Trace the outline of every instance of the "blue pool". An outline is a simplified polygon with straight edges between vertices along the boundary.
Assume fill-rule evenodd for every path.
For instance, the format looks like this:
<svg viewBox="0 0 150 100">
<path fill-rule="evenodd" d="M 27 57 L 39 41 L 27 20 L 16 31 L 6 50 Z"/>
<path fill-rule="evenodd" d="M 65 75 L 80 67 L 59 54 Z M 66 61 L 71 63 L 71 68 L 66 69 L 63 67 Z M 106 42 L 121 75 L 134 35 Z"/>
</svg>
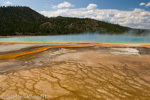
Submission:
<svg viewBox="0 0 150 100">
<path fill-rule="evenodd" d="M 43 43 L 61 43 L 65 42 L 78 43 L 84 43 L 88 42 L 95 43 L 150 43 L 150 35 L 143 36 L 129 35 L 130 34 L 116 35 L 100 34 L 80 34 L 78 35 L 67 35 L 51 36 L 38 36 L 20 37 L 4 38 L 0 38 L 0 42 L 29 42 L 34 43 L 38 42 Z"/>
</svg>

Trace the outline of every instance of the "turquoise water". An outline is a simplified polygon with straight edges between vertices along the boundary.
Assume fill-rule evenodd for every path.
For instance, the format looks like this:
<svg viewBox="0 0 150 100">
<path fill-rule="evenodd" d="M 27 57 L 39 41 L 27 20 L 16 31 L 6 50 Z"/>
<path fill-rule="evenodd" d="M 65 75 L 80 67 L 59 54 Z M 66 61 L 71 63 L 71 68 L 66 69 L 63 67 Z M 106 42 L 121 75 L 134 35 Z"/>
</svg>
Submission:
<svg viewBox="0 0 150 100">
<path fill-rule="evenodd" d="M 20 37 L 4 38 L 0 38 L 0 42 L 34 42 L 51 43 L 60 43 L 64 42 L 79 43 L 85 42 L 100 43 L 150 43 L 150 36 L 146 35 L 147 36 L 138 36 L 126 34 L 122 35 L 116 35 L 100 34 L 80 34 L 78 35 L 67 35 L 51 36 L 40 36 L 24 37 Z"/>
</svg>

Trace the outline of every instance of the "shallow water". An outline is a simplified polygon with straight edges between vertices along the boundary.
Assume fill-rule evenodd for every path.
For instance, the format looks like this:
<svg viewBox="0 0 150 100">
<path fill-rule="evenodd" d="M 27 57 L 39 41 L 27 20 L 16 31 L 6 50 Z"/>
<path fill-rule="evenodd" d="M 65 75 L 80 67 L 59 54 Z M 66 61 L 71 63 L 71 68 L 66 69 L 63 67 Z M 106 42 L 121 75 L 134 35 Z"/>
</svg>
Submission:
<svg viewBox="0 0 150 100">
<path fill-rule="evenodd" d="M 150 43 L 150 36 L 146 35 L 147 36 L 138 36 L 126 34 L 120 35 L 116 35 L 100 34 L 81 34 L 77 35 L 67 35 L 51 36 L 38 36 L 24 37 L 20 37 L 4 38 L 0 38 L 0 42 L 33 42 L 50 43 L 61 43 L 65 42 L 78 43 L 84 43 L 88 42 L 95 43 Z"/>
</svg>

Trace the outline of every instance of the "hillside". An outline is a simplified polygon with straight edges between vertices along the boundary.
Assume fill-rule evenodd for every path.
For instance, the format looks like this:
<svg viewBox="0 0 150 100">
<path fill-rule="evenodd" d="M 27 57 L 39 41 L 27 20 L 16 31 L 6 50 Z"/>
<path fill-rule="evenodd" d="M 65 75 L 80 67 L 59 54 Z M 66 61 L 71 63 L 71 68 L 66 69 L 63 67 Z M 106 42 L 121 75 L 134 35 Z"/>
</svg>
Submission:
<svg viewBox="0 0 150 100">
<path fill-rule="evenodd" d="M 1 36 L 14 35 L 50 35 L 69 34 L 77 33 L 90 32 L 96 32 L 111 33 L 109 34 L 115 33 L 120 34 L 118 33 L 123 33 L 129 30 L 131 28 L 124 27 L 119 25 L 107 23 L 108 22 L 98 21 L 93 19 L 83 18 L 72 18 L 57 16 L 59 17 L 48 18 L 40 14 L 28 7 L 0 7 L 0 34 Z"/>
<path fill-rule="evenodd" d="M 92 19 L 84 18 L 86 19 L 82 18 L 73 18 L 65 17 L 57 16 L 59 17 L 50 18 L 49 21 L 40 25 L 40 29 L 45 30 L 42 32 L 51 33 L 66 34 L 73 33 L 77 33 L 90 32 L 94 32 L 98 31 L 100 32 L 117 33 L 122 33 L 128 30 L 128 28 L 113 24 L 107 23 L 108 22 L 99 21 Z"/>
</svg>

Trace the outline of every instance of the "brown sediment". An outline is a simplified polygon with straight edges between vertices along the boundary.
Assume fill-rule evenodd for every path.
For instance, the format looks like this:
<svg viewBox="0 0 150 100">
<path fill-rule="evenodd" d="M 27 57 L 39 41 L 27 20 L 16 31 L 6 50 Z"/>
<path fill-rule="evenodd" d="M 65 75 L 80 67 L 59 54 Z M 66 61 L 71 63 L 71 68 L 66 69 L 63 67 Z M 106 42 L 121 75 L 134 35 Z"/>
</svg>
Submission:
<svg viewBox="0 0 150 100">
<path fill-rule="evenodd" d="M 46 98 L 36 99 L 37 100 L 96 100 L 149 100 L 150 96 L 150 57 L 141 56 L 113 55 L 109 51 L 100 49 L 91 49 L 86 48 L 81 50 L 75 47 L 83 47 L 83 45 L 74 45 L 70 46 L 62 46 L 63 47 L 69 47 L 64 50 L 69 51 L 63 54 L 62 53 L 63 50 L 56 50 L 53 52 L 46 47 L 38 49 L 37 52 L 40 52 L 47 49 L 47 52 L 45 52 L 36 58 L 30 61 L 34 64 L 28 64 L 29 62 L 24 65 L 17 65 L 20 66 L 28 66 L 26 67 L 38 66 L 34 62 L 38 61 L 44 63 L 40 67 L 28 69 L 16 70 L 17 71 L 1 74 L 0 75 L 0 97 L 5 96 L 10 95 L 29 96 L 27 95 L 40 96 L 46 96 Z M 7 64 L 0 63 L 0 66 L 6 67 Z M 58 54 L 58 56 L 54 57 L 50 54 Z M 90 45 L 84 44 L 84 46 L 92 46 Z M 11 64 L 11 59 L 7 61 Z M 97 43 L 96 48 L 99 46 Z M 15 63 L 19 63 L 19 59 L 18 61 Z M 72 51 L 69 49 L 72 48 Z M 53 46 L 56 48 L 57 46 Z M 13 64 L 10 65 L 13 66 Z"/>
</svg>

